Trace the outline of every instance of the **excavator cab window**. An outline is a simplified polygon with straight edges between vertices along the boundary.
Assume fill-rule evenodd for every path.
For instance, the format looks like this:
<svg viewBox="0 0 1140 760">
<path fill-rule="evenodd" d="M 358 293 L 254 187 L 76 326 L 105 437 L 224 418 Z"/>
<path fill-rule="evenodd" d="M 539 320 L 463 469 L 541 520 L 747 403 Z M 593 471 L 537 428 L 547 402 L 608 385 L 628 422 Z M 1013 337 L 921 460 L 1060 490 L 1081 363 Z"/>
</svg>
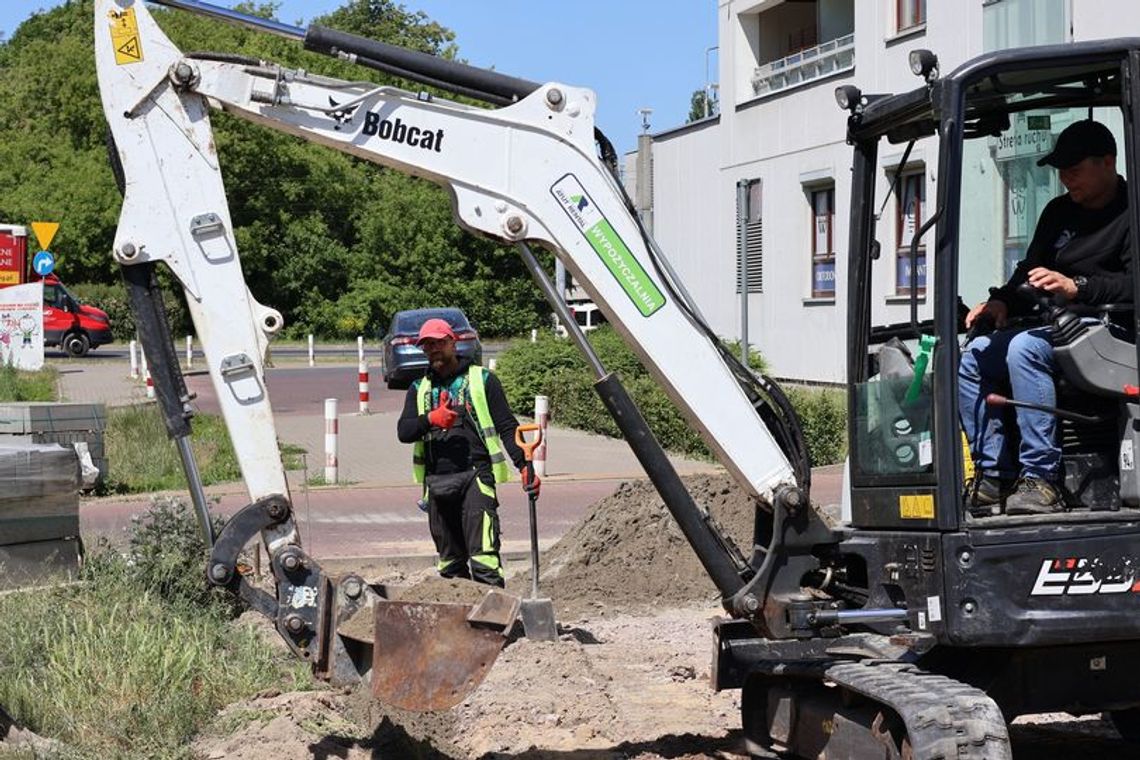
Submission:
<svg viewBox="0 0 1140 760">
<path fill-rule="evenodd" d="M 985 77 L 966 90 L 966 113 L 975 115 L 974 123 L 993 123 L 1000 117 L 1008 126 L 1000 130 L 971 129 L 968 117 L 962 140 L 958 225 L 957 295 L 969 306 L 988 300 L 990 288 L 1006 283 L 1026 254 L 1045 206 L 1067 192 L 1056 168 L 1037 162 L 1053 150 L 1062 131 L 1074 123 L 1091 119 L 1109 128 L 1117 145 L 1116 173 L 1127 179 L 1132 147 L 1126 126 L 1130 118 L 1120 93 L 1126 78 L 1122 62 L 1091 63 Z M 1133 318 L 1130 303 L 1086 306 L 1023 288 L 1018 291 L 1024 303 L 1012 305 L 1007 330 L 1049 326 L 1055 359 L 1056 423 L 1062 458 L 1062 488 L 1068 520 L 1140 505 L 1140 492 L 1120 463 L 1131 464 L 1119 454 L 1134 445 L 1128 423 L 1130 406 L 1121 402 L 1123 385 L 1135 382 L 1136 351 L 1127 336 Z M 1090 335 L 1068 337 L 1060 326 L 1067 321 L 1075 327 L 1083 320 Z M 1008 415 L 1007 428 L 1016 428 L 1013 408 L 997 408 L 990 402 L 990 413 Z M 1063 237 L 1054 243 L 1059 261 L 1069 240 Z M 1019 404 L 1010 386 L 997 392 Z M 1112 359 L 1104 347 L 1127 360 Z M 961 337 L 963 346 L 972 335 Z M 1092 342 L 1103 347 L 1092 351 Z"/>
<path fill-rule="evenodd" d="M 998 133 L 965 140 L 962 151 L 962 184 L 959 217 L 959 255 L 958 280 L 959 296 L 970 306 L 988 299 L 989 288 L 1005 283 L 1025 255 L 1038 219 L 1047 203 L 1065 192 L 1055 168 L 1037 165 L 1039 160 L 1051 151 L 1060 132 L 1072 123 L 1090 118 L 1108 127 L 1118 145 L 1117 172 L 1123 177 L 1127 177 L 1123 116 L 1119 106 L 1032 108 L 1010 114 L 1008 128 Z M 1013 106 L 1023 99 L 1010 97 L 1008 102 Z"/>
<path fill-rule="evenodd" d="M 1003 285 L 1025 253 L 1043 207 L 1063 192 L 1056 169 L 1036 163 L 1052 149 L 1059 133 L 1075 121 L 1092 118 L 1108 127 L 1118 144 L 1117 172 L 1126 179 L 1134 159 L 1135 127 L 1124 92 L 1138 78 L 1127 73 L 1132 61 L 1123 49 L 1104 49 L 1081 55 L 1027 53 L 1020 58 L 1000 56 L 909 93 L 876 97 L 849 122 L 854 149 L 849 339 L 852 523 L 860 527 L 954 530 L 967 522 L 963 482 L 971 464 L 958 413 L 957 371 L 966 309 L 988 298 L 989 288 Z M 1131 344 L 1103 343 L 1098 351 L 1112 350 L 1117 357 L 1106 370 L 1096 351 L 1075 350 L 1057 374 L 1062 400 L 1073 388 L 1099 399 L 1090 406 L 1080 404 L 1076 414 L 1101 422 L 1096 431 L 1063 420 L 1065 488 L 1075 494 L 1063 519 L 1079 519 L 1080 510 L 1113 510 L 1140 503 L 1140 478 L 1119 471 L 1119 452 L 1140 443 L 1121 439 L 1119 431 L 1130 418 L 1122 397 L 1123 385 L 1136 382 L 1136 350 Z M 891 246 L 890 211 L 878 213 L 903 141 L 918 138 L 915 153 L 938 179 L 913 227 L 924 292 L 914 298 L 901 281 L 903 245 Z M 899 301 L 906 292 L 911 319 L 900 319 Z M 924 138 L 930 123 L 937 124 L 937 140 Z M 1132 312 L 1111 317 L 1120 324 L 1133 321 Z M 1137 200 L 1129 197 L 1131 219 L 1137 219 Z M 895 248 L 894 273 L 883 264 Z M 883 255 L 875 262 L 876 240 L 882 244 Z M 893 278 L 899 290 L 882 294 Z"/>
</svg>

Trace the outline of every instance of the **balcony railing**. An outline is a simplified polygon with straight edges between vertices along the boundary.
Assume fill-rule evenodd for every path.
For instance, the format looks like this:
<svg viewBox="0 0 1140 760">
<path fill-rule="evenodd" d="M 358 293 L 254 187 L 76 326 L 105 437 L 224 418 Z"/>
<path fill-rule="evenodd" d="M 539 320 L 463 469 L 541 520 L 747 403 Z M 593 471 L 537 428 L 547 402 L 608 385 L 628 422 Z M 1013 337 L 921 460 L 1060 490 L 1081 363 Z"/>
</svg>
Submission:
<svg viewBox="0 0 1140 760">
<path fill-rule="evenodd" d="M 854 69 L 854 32 L 765 64 L 756 68 L 751 80 L 755 95 L 761 96 L 804 84 L 841 72 Z"/>
</svg>

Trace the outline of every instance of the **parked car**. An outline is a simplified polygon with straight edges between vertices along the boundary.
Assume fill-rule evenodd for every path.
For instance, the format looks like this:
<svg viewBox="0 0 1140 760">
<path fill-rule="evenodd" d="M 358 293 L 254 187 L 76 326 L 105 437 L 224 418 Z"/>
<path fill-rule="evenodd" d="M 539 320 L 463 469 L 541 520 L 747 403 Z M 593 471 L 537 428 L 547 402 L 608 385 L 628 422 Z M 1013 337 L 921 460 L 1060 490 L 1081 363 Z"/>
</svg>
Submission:
<svg viewBox="0 0 1140 760">
<path fill-rule="evenodd" d="M 587 299 L 567 300 L 567 304 L 577 323 L 584 333 L 596 329 L 607 322 L 606 318 L 597 305 Z M 568 337 L 568 333 L 564 325 L 557 323 L 555 330 L 556 334 L 563 338 Z"/>
<path fill-rule="evenodd" d="M 428 367 L 427 357 L 416 344 L 419 330 L 428 319 L 439 318 L 446 320 L 457 336 L 456 348 L 457 354 L 461 359 L 471 359 L 474 364 L 482 364 L 482 346 L 477 333 L 463 312 L 457 308 L 427 308 L 396 312 L 387 330 L 381 333 L 382 345 L 382 376 L 389 389 L 407 388 L 412 381 L 424 375 Z"/>
</svg>

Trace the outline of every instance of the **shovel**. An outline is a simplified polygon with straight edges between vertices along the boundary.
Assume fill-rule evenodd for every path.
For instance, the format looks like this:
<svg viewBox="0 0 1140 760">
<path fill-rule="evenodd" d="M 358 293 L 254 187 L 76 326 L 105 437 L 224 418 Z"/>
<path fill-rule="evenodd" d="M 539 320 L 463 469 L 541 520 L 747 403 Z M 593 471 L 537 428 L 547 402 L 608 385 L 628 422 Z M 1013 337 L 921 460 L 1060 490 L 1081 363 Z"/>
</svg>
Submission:
<svg viewBox="0 0 1140 760">
<path fill-rule="evenodd" d="M 537 495 L 528 493 L 529 526 L 532 581 L 530 595 L 521 600 L 520 612 L 525 636 L 533 640 L 553 641 L 557 639 L 557 629 L 552 601 L 548 598 L 538 598 L 539 564 L 536 516 L 536 507 Z M 515 442 L 522 449 L 530 472 L 533 478 L 533 452 L 542 442 L 542 430 L 538 424 L 526 424 L 516 427 Z M 525 437 L 525 433 L 534 431 L 536 435 L 535 440 L 528 442 Z"/>
</svg>

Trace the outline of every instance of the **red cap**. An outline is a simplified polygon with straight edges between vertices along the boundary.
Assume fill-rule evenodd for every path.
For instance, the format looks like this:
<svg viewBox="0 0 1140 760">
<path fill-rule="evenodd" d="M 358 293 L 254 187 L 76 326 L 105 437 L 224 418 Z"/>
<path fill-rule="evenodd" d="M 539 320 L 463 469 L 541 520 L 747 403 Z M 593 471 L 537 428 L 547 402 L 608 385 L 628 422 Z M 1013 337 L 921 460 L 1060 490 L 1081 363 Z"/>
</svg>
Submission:
<svg viewBox="0 0 1140 760">
<path fill-rule="evenodd" d="M 418 345 L 427 339 L 438 339 L 447 338 L 456 339 L 456 335 L 446 320 L 438 318 L 434 318 L 428 320 L 421 326 L 416 343 Z"/>
</svg>

